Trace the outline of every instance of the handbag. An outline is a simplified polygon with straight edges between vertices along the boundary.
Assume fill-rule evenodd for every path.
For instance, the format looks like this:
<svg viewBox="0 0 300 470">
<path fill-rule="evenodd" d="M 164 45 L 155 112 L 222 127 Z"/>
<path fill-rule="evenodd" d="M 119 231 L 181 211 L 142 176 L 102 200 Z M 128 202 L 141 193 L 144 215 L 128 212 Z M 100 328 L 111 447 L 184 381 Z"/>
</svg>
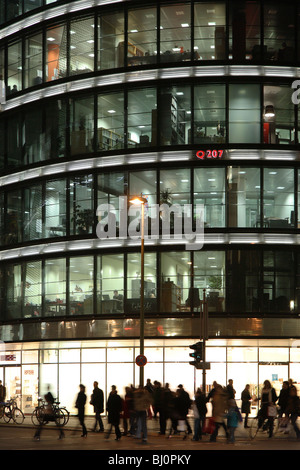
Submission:
<svg viewBox="0 0 300 470">
<path fill-rule="evenodd" d="M 203 427 L 203 433 L 208 434 L 212 434 L 215 429 L 215 425 L 214 418 L 212 417 L 208 417 L 210 418 L 206 418 L 205 423 Z"/>
<path fill-rule="evenodd" d="M 277 416 L 277 412 L 276 407 L 275 405 L 269 405 L 268 408 L 267 413 L 269 418 L 270 417 L 275 417 Z"/>
</svg>

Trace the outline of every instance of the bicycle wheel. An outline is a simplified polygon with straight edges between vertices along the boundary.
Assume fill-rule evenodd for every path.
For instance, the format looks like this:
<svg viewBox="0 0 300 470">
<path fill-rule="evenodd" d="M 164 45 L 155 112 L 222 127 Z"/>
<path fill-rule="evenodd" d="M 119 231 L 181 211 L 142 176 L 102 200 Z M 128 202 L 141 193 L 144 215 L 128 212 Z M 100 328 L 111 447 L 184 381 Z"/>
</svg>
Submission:
<svg viewBox="0 0 300 470">
<path fill-rule="evenodd" d="M 12 414 L 11 410 L 9 406 L 6 406 L 5 408 L 4 406 L 3 419 L 5 423 L 9 423 L 12 418 Z"/>
<path fill-rule="evenodd" d="M 12 417 L 15 423 L 18 424 L 22 424 L 25 418 L 25 417 L 22 411 L 17 407 L 13 408 Z"/>
<path fill-rule="evenodd" d="M 249 432 L 251 440 L 255 438 L 257 434 L 259 429 L 258 422 L 259 421 L 257 417 L 255 418 L 253 418 L 251 424 Z"/>
<path fill-rule="evenodd" d="M 43 413 L 42 413 L 40 408 L 36 408 L 33 412 L 31 416 L 31 420 L 33 424 L 34 425 L 36 426 L 40 425 L 43 419 Z"/>
<path fill-rule="evenodd" d="M 66 425 L 68 423 L 69 419 L 69 413 L 67 409 L 65 408 L 61 408 L 59 409 L 61 414 L 63 415 L 64 419 L 64 424 L 62 425 Z"/>
<path fill-rule="evenodd" d="M 64 426 L 65 422 L 65 416 L 63 412 L 59 409 L 57 409 L 56 411 L 55 409 L 54 420 L 56 425 L 62 427 L 60 426 Z"/>
</svg>

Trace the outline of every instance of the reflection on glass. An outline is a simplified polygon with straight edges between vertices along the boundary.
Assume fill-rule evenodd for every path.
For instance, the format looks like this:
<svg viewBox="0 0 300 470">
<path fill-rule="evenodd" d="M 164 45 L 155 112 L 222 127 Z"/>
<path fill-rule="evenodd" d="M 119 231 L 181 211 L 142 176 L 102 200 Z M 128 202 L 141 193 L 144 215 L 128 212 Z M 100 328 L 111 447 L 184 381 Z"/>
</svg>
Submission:
<svg viewBox="0 0 300 470">
<path fill-rule="evenodd" d="M 92 151 L 94 146 L 94 96 L 87 96 L 89 97 L 79 98 L 71 100 L 70 109 L 70 147 L 71 156 L 73 155 L 84 154 Z"/>
<path fill-rule="evenodd" d="M 190 136 L 191 132 L 191 88 L 186 86 L 187 87 L 172 87 L 163 89 L 160 98 L 160 106 L 161 106 L 158 118 L 159 120 L 158 124 L 160 129 L 160 141 L 161 145 L 177 145 L 189 143 L 191 138 Z"/>
<path fill-rule="evenodd" d="M 148 8 L 146 9 L 139 9 L 129 10 L 128 15 L 128 37 L 127 60 L 128 66 L 135 65 L 151 64 L 156 62 L 157 52 L 157 39 L 156 8 Z"/>
<path fill-rule="evenodd" d="M 63 259 L 57 259 L 45 260 L 44 277 L 45 301 L 45 316 L 55 316 L 66 315 L 66 260 L 62 258 Z"/>
<path fill-rule="evenodd" d="M 256 169 L 239 167 L 228 167 L 228 174 L 228 226 L 231 227 L 260 227 L 260 170 Z"/>
<path fill-rule="evenodd" d="M 42 290 L 42 265 L 41 261 L 36 261 L 32 262 L 24 263 L 24 292 L 23 317 L 34 317 L 41 316 Z"/>
<path fill-rule="evenodd" d="M 46 238 L 51 237 L 60 237 L 66 235 L 66 226 L 67 222 L 66 217 L 66 180 L 62 179 L 63 180 L 51 180 L 46 183 L 45 210 L 45 234 Z"/>
<path fill-rule="evenodd" d="M 292 303 L 295 300 L 294 295 L 294 253 L 280 251 L 276 252 L 272 251 L 265 251 L 263 257 L 264 262 L 263 271 L 262 300 L 262 310 L 268 312 L 288 312 L 293 310 Z"/>
<path fill-rule="evenodd" d="M 206 85 L 196 86 L 194 90 L 194 143 L 198 144 L 205 143 L 221 143 L 225 142 L 226 136 L 226 93 L 224 85 L 216 85 Z"/>
<path fill-rule="evenodd" d="M 103 173 L 98 176 L 98 189 L 97 206 L 101 212 L 101 215 L 99 212 L 99 220 L 108 215 L 104 211 L 107 205 L 111 205 L 111 210 L 110 212 L 111 216 L 115 216 L 114 220 L 109 222 L 116 224 L 116 229 L 118 230 L 120 226 L 120 212 L 119 212 L 122 207 L 120 207 L 120 199 L 118 198 L 125 196 L 125 178 L 124 173 Z M 127 209 L 127 207 L 123 209 Z M 116 233 L 117 236 L 117 230 Z"/>
<path fill-rule="evenodd" d="M 43 37 L 41 33 L 34 36 L 30 37 L 25 40 L 25 82 L 24 86 L 27 88 L 32 86 L 41 84 L 43 80 Z"/>
<path fill-rule="evenodd" d="M 55 159 L 59 157 L 64 157 L 66 150 L 66 129 L 67 109 L 66 100 L 50 100 L 47 105 L 47 111 L 45 114 L 45 143 L 43 147 L 46 159 Z"/>
<path fill-rule="evenodd" d="M 95 215 L 93 209 L 93 179 L 92 175 L 85 175 L 71 178 L 70 183 L 70 233 L 73 234 L 83 234 L 81 235 L 92 233 L 95 220 Z"/>
<path fill-rule="evenodd" d="M 294 2 L 286 1 L 284 3 L 280 2 L 273 3 L 269 1 L 264 4 L 264 41 L 265 49 L 264 53 L 265 55 L 264 59 L 281 62 L 289 62 L 294 60 L 295 50 L 295 17 Z"/>
<path fill-rule="evenodd" d="M 264 139 L 264 144 L 291 144 L 295 143 L 295 125 L 294 106 L 291 99 L 290 88 L 285 86 L 266 86 L 264 88 L 264 121 L 263 125 Z"/>
<path fill-rule="evenodd" d="M 191 303 L 190 289 L 191 285 L 191 268 L 190 253 L 182 251 L 184 252 L 177 252 L 161 253 L 161 257 L 160 261 L 161 265 L 160 304 L 160 311 L 163 312 L 190 311 L 191 308 L 197 308 L 199 305 L 199 301 L 197 304 L 197 299 L 193 298 Z"/>
<path fill-rule="evenodd" d="M 72 21 L 70 27 L 70 74 L 72 75 L 90 72 L 94 71 L 94 59 L 95 53 L 94 42 L 95 44 L 94 35 L 94 17 L 81 20 Z"/>
<path fill-rule="evenodd" d="M 25 164 L 31 164 L 31 163 L 43 161 L 46 157 L 43 143 L 44 143 L 43 115 L 43 111 L 42 107 L 34 106 L 24 113 L 23 140 L 23 156 Z"/>
<path fill-rule="evenodd" d="M 7 302 L 6 309 L 7 307 L 7 317 L 12 319 L 17 318 L 21 318 L 22 314 L 22 300 L 23 294 L 22 290 L 21 265 L 19 264 L 8 264 L 6 268 L 6 274 L 7 290 L 6 294 Z"/>
<path fill-rule="evenodd" d="M 261 108 L 260 91 L 260 86 L 255 84 L 229 84 L 229 141 L 237 143 L 260 143 Z"/>
<path fill-rule="evenodd" d="M 177 62 L 191 59 L 191 5 L 180 3 L 175 5 L 162 6 L 160 10 L 160 42 L 161 48 L 160 52 L 161 56 L 161 62 Z"/>
<path fill-rule="evenodd" d="M 65 77 L 67 72 L 67 28 L 66 24 L 61 26 L 58 26 L 47 29 L 46 34 L 45 58 L 46 70 L 46 81 L 50 81 Z"/>
<path fill-rule="evenodd" d="M 261 46 L 260 5 L 258 1 L 246 0 L 242 2 L 239 0 L 234 0 L 229 3 L 229 25 L 230 29 L 229 38 L 229 58 L 235 61 L 252 60 L 261 60 Z"/>
<path fill-rule="evenodd" d="M 111 93 L 111 94 L 98 95 L 98 105 L 97 128 L 97 135 L 98 139 L 97 142 L 99 150 L 112 150 L 124 148 L 124 93 Z"/>
<path fill-rule="evenodd" d="M 70 274 L 69 289 L 70 315 L 94 314 L 93 302 L 94 282 L 93 284 L 94 272 L 94 267 L 93 256 L 70 258 Z"/>
<path fill-rule="evenodd" d="M 156 126 L 157 114 L 156 93 L 156 89 L 151 88 L 147 89 L 138 89 L 128 92 L 128 141 L 127 143 L 128 147 L 144 147 L 156 143 Z"/>
<path fill-rule="evenodd" d="M 43 204 L 42 190 L 42 186 L 40 185 L 24 189 L 24 205 L 23 228 L 23 240 L 32 240 L 36 239 L 43 238 L 42 210 Z"/>
<path fill-rule="evenodd" d="M 22 90 L 22 41 L 17 42 L 9 45 L 7 51 L 7 95 L 11 95 L 16 92 Z"/>
<path fill-rule="evenodd" d="M 225 1 L 220 2 L 206 3 L 196 3 L 194 7 L 195 22 L 194 35 L 194 59 L 199 60 L 224 60 L 226 55 L 226 18 Z"/>
<path fill-rule="evenodd" d="M 5 244 L 11 244 L 21 242 L 22 238 L 23 213 L 22 204 L 22 192 L 19 190 L 12 191 L 7 191 L 7 209 L 5 221 L 5 233 L 4 240 Z"/>
<path fill-rule="evenodd" d="M 120 313 L 124 312 L 124 254 L 118 254 L 116 255 L 105 255 L 97 257 L 97 313 L 107 314 L 114 313 Z"/>
<path fill-rule="evenodd" d="M 108 14 L 101 14 L 98 19 L 99 23 L 98 28 L 98 70 L 101 70 L 124 66 L 124 17 L 123 13 L 112 13 Z"/>
<path fill-rule="evenodd" d="M 204 228 L 225 227 L 225 168 L 197 168 L 194 172 L 194 204 L 204 205 Z"/>
<path fill-rule="evenodd" d="M 264 200 L 264 227 L 269 228 L 279 228 L 284 229 L 293 228 L 295 224 L 294 190 L 294 170 L 287 168 L 266 168 L 264 171 L 264 192 L 263 196 Z"/>
</svg>

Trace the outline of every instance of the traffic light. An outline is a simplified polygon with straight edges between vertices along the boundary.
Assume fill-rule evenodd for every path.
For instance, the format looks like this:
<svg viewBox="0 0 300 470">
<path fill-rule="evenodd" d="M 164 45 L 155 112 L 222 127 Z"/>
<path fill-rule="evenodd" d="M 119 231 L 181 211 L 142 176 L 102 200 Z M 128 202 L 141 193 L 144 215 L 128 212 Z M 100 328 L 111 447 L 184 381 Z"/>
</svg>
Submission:
<svg viewBox="0 0 300 470">
<path fill-rule="evenodd" d="M 203 359 L 203 342 L 201 341 L 198 342 L 192 345 L 190 345 L 190 349 L 191 349 L 195 352 L 188 354 L 195 360 L 193 361 L 188 363 L 196 367 Z"/>
</svg>

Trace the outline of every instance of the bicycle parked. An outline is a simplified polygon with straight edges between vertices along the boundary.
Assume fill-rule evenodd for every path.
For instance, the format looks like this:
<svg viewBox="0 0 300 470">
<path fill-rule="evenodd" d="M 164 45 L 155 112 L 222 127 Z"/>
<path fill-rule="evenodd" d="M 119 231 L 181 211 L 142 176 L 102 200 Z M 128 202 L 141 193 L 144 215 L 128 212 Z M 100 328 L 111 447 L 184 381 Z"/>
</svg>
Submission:
<svg viewBox="0 0 300 470">
<path fill-rule="evenodd" d="M 22 424 L 25 418 L 24 414 L 20 408 L 17 405 L 16 399 L 12 398 L 6 402 L 1 403 L 0 412 L 0 418 L 3 418 L 4 422 L 8 423 L 12 420 L 13 421 L 17 424 Z"/>
<path fill-rule="evenodd" d="M 31 416 L 31 420 L 34 425 L 38 426 L 42 424 L 46 424 L 51 421 L 60 426 L 64 426 L 68 423 L 69 419 L 69 413 L 66 407 L 60 407 L 60 402 L 54 402 L 51 406 L 51 410 L 49 410 L 49 405 L 43 399 L 38 399 L 39 404 L 38 405 L 33 412 Z"/>
</svg>

